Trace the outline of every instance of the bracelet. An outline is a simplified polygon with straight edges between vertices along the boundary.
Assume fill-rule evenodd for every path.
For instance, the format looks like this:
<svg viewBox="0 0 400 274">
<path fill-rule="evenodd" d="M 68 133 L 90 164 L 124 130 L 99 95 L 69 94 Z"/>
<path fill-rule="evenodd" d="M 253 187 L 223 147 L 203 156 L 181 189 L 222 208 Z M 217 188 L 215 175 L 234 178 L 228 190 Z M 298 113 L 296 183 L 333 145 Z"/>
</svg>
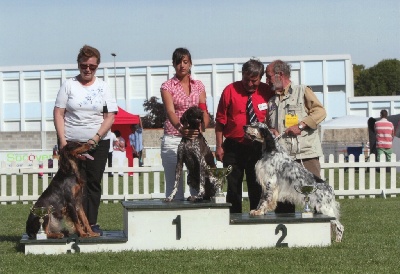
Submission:
<svg viewBox="0 0 400 274">
<path fill-rule="evenodd" d="M 216 148 L 221 147 L 223 146 L 221 145 L 216 145 Z"/>
<path fill-rule="evenodd" d="M 102 137 L 97 131 L 96 135 L 101 139 L 102 139 Z"/>
</svg>

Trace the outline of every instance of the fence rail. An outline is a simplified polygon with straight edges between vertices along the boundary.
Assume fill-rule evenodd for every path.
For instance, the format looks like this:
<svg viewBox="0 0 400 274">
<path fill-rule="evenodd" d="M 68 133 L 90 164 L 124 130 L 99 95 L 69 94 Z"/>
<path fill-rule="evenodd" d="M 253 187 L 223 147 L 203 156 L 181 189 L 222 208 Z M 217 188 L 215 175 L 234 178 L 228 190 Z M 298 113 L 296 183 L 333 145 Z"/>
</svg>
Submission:
<svg viewBox="0 0 400 274">
<path fill-rule="evenodd" d="M 328 180 L 329 185 L 334 188 L 336 196 L 340 199 L 345 197 L 354 198 L 374 197 L 378 195 L 393 197 L 400 194 L 400 187 L 397 183 L 397 169 L 400 169 L 400 162 L 395 161 L 397 156 L 393 153 L 391 162 L 375 162 L 375 155 L 371 154 L 367 162 L 364 155 L 360 155 L 358 163 L 354 161 L 354 155 L 346 156 L 340 155 L 335 163 L 334 155 L 330 155 L 328 161 L 324 163 L 324 157 L 321 157 L 321 178 Z M 106 168 L 103 175 L 101 200 L 105 203 L 136 199 L 159 199 L 165 197 L 163 166 L 145 167 L 139 167 L 136 159 L 133 167 L 129 167 L 126 160 L 123 167 Z M 40 166 L 38 162 L 27 162 L 21 165 L 14 163 L 1 162 L 0 169 L 0 204 L 15 204 L 21 202 L 25 204 L 36 201 L 40 195 L 47 187 L 51 180 L 53 174 L 57 173 L 58 161 L 54 160 L 53 167 L 48 167 L 47 162 Z M 185 192 L 189 196 L 189 188 L 185 182 Z M 243 197 L 248 197 L 247 192 L 243 191 Z M 117 174 L 123 173 L 122 178 Z M 109 178 L 109 173 L 114 174 Z"/>
</svg>

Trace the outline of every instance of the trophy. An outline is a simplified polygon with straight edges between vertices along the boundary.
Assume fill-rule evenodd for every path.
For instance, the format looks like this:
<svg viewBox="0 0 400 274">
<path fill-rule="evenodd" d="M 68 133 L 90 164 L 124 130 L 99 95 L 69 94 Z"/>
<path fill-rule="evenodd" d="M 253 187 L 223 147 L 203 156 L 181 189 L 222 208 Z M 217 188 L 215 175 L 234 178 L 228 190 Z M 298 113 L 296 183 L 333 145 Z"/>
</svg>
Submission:
<svg viewBox="0 0 400 274">
<path fill-rule="evenodd" d="M 299 193 L 305 195 L 304 200 L 305 200 L 305 204 L 304 209 L 302 213 L 302 218 L 311 218 L 313 217 L 313 213 L 310 207 L 309 202 L 309 195 L 315 192 L 316 191 L 316 187 L 313 185 L 303 185 L 305 186 L 294 185 L 295 190 Z"/>
<path fill-rule="evenodd" d="M 212 201 L 215 203 L 226 203 L 226 198 L 224 194 L 222 189 L 227 176 L 232 172 L 232 167 L 231 165 L 226 168 L 209 168 L 208 170 L 217 181 L 216 185 L 218 186 L 216 193 L 214 197 L 212 197 Z"/>
<path fill-rule="evenodd" d="M 44 217 L 52 213 L 52 208 L 51 206 L 49 207 L 32 207 L 31 211 L 33 215 L 34 215 L 40 218 L 39 219 L 40 227 L 36 235 L 36 239 L 39 240 L 43 240 L 47 239 L 47 235 L 44 230 L 43 227 Z"/>
</svg>

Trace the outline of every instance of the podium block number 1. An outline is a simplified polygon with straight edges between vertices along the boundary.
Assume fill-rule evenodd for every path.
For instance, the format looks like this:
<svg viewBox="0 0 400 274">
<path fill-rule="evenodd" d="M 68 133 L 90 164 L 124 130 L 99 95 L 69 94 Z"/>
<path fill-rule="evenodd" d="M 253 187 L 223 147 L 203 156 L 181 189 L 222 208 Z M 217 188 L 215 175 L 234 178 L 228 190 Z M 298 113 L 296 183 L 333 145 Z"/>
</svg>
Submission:
<svg viewBox="0 0 400 274">
<path fill-rule="evenodd" d="M 176 225 L 176 239 L 179 240 L 181 239 L 181 215 L 177 215 L 177 216 L 174 220 L 173 218 L 172 224 L 175 225 Z"/>
</svg>

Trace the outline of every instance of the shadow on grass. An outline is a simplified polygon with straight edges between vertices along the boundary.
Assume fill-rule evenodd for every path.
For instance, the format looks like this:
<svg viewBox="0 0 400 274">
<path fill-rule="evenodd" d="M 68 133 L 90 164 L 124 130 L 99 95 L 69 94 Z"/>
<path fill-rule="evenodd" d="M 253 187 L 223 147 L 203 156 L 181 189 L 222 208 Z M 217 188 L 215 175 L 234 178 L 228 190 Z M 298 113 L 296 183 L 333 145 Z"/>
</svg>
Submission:
<svg viewBox="0 0 400 274">
<path fill-rule="evenodd" d="M 0 242 L 9 242 L 14 243 L 15 246 L 14 247 L 17 252 L 21 252 L 23 253 L 25 252 L 24 247 L 24 245 L 20 243 L 20 241 L 22 237 L 22 234 L 21 237 L 17 236 L 6 236 L 0 235 Z"/>
</svg>

